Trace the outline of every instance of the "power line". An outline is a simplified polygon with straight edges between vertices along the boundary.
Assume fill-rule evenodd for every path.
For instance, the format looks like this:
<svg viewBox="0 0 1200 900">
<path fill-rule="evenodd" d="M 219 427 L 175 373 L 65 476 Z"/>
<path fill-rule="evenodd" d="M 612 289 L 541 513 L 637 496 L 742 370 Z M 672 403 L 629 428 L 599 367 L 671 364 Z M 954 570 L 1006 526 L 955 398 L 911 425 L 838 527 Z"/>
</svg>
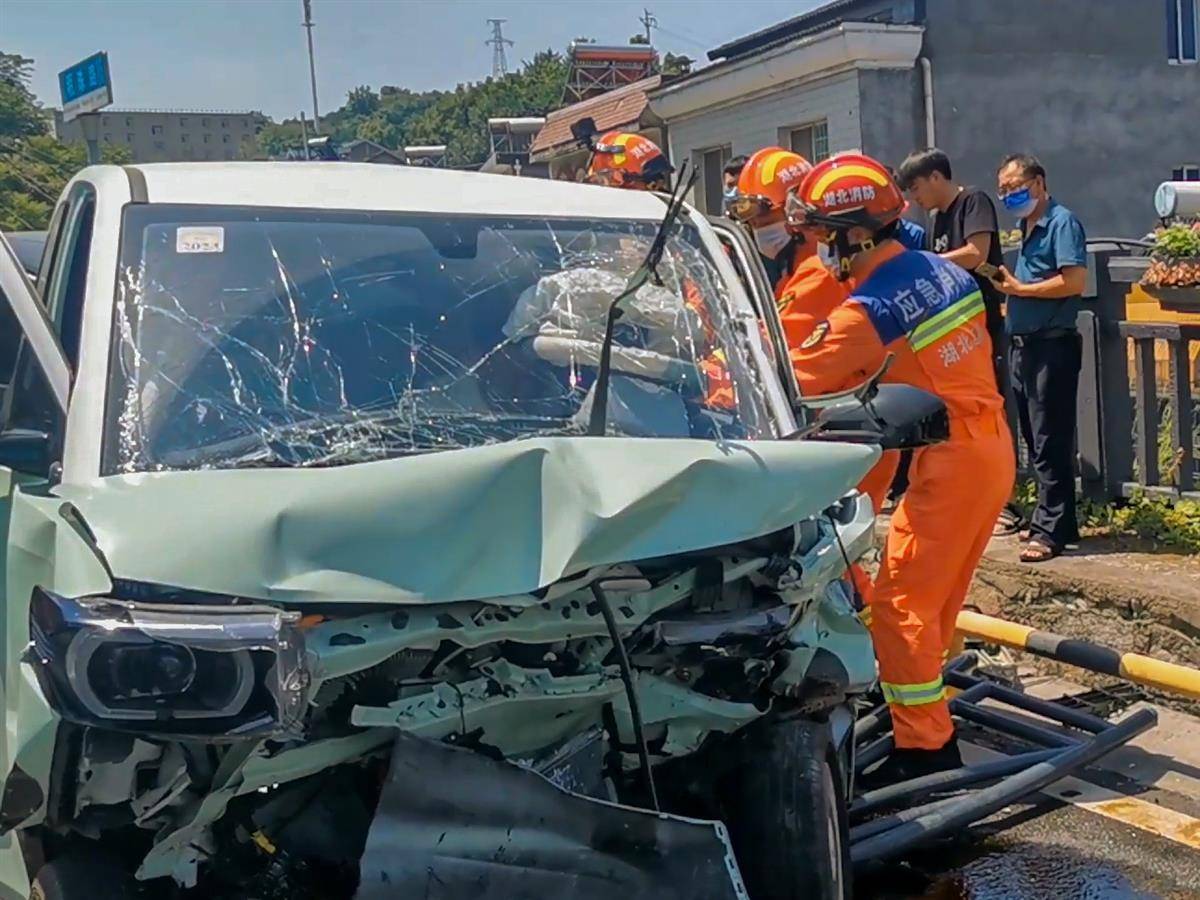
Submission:
<svg viewBox="0 0 1200 900">
<path fill-rule="evenodd" d="M 30 223 L 28 219 L 27 219 L 15 210 L 10 207 L 4 210 L 4 214 L 10 215 L 21 222 L 27 230 L 36 231 L 44 230 L 44 228 L 40 226 L 36 226 Z"/>
<path fill-rule="evenodd" d="M 10 171 L 20 182 L 40 195 L 47 202 L 53 205 L 57 202 L 57 198 L 53 196 L 45 189 L 15 166 L 13 166 Z"/>
<path fill-rule="evenodd" d="M 61 164 L 47 157 L 33 153 L 33 148 L 17 143 L 0 144 L 0 150 L 4 150 L 15 155 L 33 166 L 39 166 L 49 170 L 49 175 L 68 181 L 80 169 L 68 163 Z"/>
<path fill-rule="evenodd" d="M 689 44 L 701 50 L 707 51 L 713 47 L 716 42 L 709 42 L 705 43 L 701 41 L 657 24 L 655 26 L 659 32 Z"/>
<path fill-rule="evenodd" d="M 492 18 L 487 20 L 492 27 L 492 37 L 484 43 L 493 47 L 493 54 L 492 73 L 493 77 L 501 77 L 507 74 L 507 64 L 505 46 L 514 46 L 514 42 L 505 38 L 502 31 L 502 25 L 508 20 Z"/>
<path fill-rule="evenodd" d="M 69 180 L 80 169 L 70 162 L 56 160 L 38 151 L 26 143 L 13 141 L 6 144 L 0 144 L 0 149 L 6 148 L 23 156 L 27 154 L 35 161 L 50 169 L 53 175 Z"/>
</svg>

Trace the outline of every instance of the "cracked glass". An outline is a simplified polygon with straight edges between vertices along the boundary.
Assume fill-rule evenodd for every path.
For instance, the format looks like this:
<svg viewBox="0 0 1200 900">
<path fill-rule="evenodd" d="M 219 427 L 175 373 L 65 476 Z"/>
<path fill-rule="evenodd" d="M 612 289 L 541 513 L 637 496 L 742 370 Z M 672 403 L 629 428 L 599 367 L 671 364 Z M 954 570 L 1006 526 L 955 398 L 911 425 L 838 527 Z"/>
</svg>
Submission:
<svg viewBox="0 0 1200 900">
<path fill-rule="evenodd" d="M 543 436 L 584 435 L 608 309 L 642 262 L 658 227 L 652 220 L 603 220 L 193 206 L 144 205 L 127 207 L 116 293 L 104 446 L 104 473 L 206 468 L 329 466 Z M 623 436 L 757 439 L 777 436 L 760 365 L 768 352 L 751 310 L 732 310 L 727 287 L 693 224 L 673 226 L 656 276 L 625 301 L 616 327 L 607 432 Z"/>
</svg>

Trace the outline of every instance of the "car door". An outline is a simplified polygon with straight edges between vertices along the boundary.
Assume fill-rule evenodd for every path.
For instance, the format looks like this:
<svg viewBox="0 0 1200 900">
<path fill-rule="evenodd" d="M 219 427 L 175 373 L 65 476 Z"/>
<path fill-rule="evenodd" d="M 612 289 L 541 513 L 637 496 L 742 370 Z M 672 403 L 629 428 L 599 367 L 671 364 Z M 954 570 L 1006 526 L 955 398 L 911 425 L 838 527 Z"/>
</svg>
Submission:
<svg viewBox="0 0 1200 900">
<path fill-rule="evenodd" d="M 38 293 L 48 313 L 51 325 L 73 374 L 78 365 L 84 302 L 93 226 L 96 212 L 96 192 L 93 184 L 80 180 L 73 185 L 65 201 L 56 212 L 57 231 L 47 270 L 39 275 Z"/>
<path fill-rule="evenodd" d="M 786 340 L 771 286 L 760 257 L 744 228 L 726 219 L 709 216 L 709 221 L 726 251 L 769 337 L 773 360 L 791 406 L 801 414 L 800 393 L 790 362 Z"/>
<path fill-rule="evenodd" d="M 0 709 L 8 710 L 15 662 L 13 649 L 28 642 L 25 604 L 10 607 L 8 592 L 10 526 L 14 497 L 22 491 L 43 492 L 55 481 L 61 469 L 61 454 L 70 382 L 69 369 L 44 308 L 9 243 L 0 236 L 0 331 L 19 336 L 7 389 L 0 410 L 0 671 L 4 678 L 0 698 Z M 9 743 L 12 721 L 0 741 L 0 779 L 8 776 L 13 762 Z M 0 838 L 0 884 L 6 884 L 14 863 L 10 845 Z M 24 629 L 24 640 L 15 640 L 18 631 Z"/>
</svg>

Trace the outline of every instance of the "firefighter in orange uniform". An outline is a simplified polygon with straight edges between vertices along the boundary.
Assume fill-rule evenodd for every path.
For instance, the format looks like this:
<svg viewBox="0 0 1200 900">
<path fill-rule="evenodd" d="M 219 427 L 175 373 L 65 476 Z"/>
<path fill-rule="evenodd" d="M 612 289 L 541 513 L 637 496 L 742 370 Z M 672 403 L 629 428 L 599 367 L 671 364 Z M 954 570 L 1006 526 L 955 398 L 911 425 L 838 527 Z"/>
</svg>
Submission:
<svg viewBox="0 0 1200 900">
<path fill-rule="evenodd" d="M 938 395 L 946 403 L 951 423 L 949 440 L 914 451 L 909 487 L 894 513 L 869 613 L 883 692 L 892 712 L 896 751 L 865 781 L 884 784 L 962 765 L 943 687 L 941 669 L 969 583 L 1016 475 L 1012 444 L 996 384 L 982 296 L 971 274 L 933 254 L 905 250 L 894 238 L 904 199 L 885 167 L 869 157 L 847 153 L 816 165 L 789 201 L 789 218 L 819 232 L 834 251 L 841 279 L 854 281 L 853 294 L 814 329 L 792 360 L 800 383 L 808 393 L 824 393 L 875 373 L 890 353 L 895 358 L 884 382 L 909 384 Z"/>
<path fill-rule="evenodd" d="M 802 156 L 779 147 L 768 147 L 755 152 L 748 160 L 739 177 L 736 195 L 727 202 L 727 211 L 730 217 L 750 227 L 760 253 L 772 259 L 784 258 L 784 272 L 775 287 L 776 301 L 789 351 L 794 355 L 813 331 L 848 296 L 847 287 L 830 273 L 819 255 L 817 238 L 797 220 L 788 221 L 785 208 L 788 196 L 794 193 L 813 166 Z M 899 453 L 889 451 L 863 480 L 858 489 L 871 496 L 875 512 L 879 512 L 898 465 Z M 870 593 L 869 581 L 859 569 L 855 571 L 856 582 L 864 598 Z"/>
<path fill-rule="evenodd" d="M 775 288 L 776 299 L 789 348 L 798 348 L 815 326 L 847 296 L 844 287 L 827 271 L 817 252 L 817 243 L 803 228 L 791 226 L 786 220 L 785 207 L 787 195 L 796 189 L 812 167 L 801 155 L 776 147 L 767 147 L 756 152 L 749 158 L 739 177 L 736 195 L 727 201 L 727 215 L 750 228 L 760 253 L 771 259 L 782 259 L 784 271 Z"/>
</svg>

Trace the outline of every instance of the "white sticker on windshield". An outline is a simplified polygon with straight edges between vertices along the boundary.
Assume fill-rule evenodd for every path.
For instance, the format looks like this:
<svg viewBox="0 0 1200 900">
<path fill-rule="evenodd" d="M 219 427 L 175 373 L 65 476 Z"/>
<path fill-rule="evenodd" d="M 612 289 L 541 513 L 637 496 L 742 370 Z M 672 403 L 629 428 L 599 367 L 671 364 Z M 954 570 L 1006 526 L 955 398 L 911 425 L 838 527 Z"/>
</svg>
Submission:
<svg viewBox="0 0 1200 900">
<path fill-rule="evenodd" d="M 176 241 L 176 253 L 222 253 L 224 249 L 224 228 L 220 226 L 182 226 L 177 228 Z"/>
</svg>

